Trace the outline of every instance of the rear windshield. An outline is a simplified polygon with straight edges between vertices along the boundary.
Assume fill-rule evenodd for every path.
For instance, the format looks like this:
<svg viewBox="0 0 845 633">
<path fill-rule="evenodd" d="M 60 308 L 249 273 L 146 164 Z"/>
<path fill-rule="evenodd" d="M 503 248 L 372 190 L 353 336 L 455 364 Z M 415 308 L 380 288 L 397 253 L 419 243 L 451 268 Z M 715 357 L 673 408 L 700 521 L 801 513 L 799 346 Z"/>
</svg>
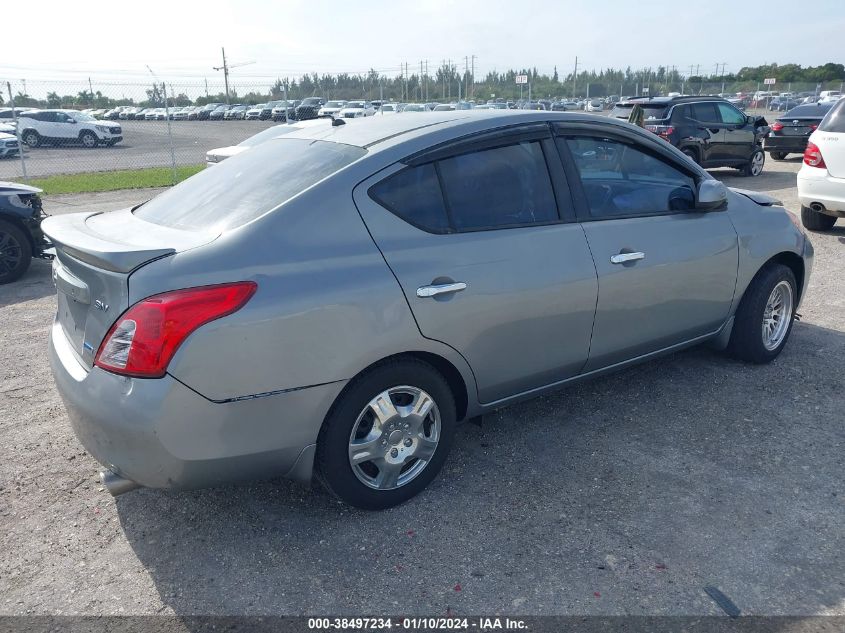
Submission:
<svg viewBox="0 0 845 633">
<path fill-rule="evenodd" d="M 639 103 L 644 111 L 644 119 L 660 119 L 665 118 L 666 112 L 668 108 L 666 104 L 659 104 Z M 627 103 L 619 103 L 615 104 L 611 112 L 610 116 L 617 118 L 628 118 L 633 110 L 634 103 L 629 102 Z"/>
<path fill-rule="evenodd" d="M 807 105 L 802 105 L 794 108 L 785 113 L 781 118 L 818 118 L 820 119 L 826 115 L 831 106 L 823 104 L 811 104 Z"/>
<path fill-rule="evenodd" d="M 359 147 L 331 142 L 300 139 L 273 139 L 252 148 L 203 171 L 168 190 L 133 211 L 137 217 L 149 222 L 173 228 L 214 232 L 220 232 L 240 226 L 275 208 L 304 190 L 341 169 L 366 154 L 366 150 Z"/>
<path fill-rule="evenodd" d="M 845 99 L 842 99 L 831 109 L 822 121 L 818 128 L 821 131 L 835 133 L 845 133 Z"/>
</svg>

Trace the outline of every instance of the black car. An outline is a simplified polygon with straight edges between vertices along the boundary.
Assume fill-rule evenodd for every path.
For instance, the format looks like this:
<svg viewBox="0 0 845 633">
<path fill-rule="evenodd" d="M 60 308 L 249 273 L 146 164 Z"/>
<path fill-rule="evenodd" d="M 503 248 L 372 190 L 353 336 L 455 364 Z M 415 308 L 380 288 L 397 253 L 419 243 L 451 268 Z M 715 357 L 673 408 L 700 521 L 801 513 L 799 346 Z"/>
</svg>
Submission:
<svg viewBox="0 0 845 633">
<path fill-rule="evenodd" d="M 814 132 L 834 103 L 814 103 L 795 107 L 778 118 L 770 127 L 770 132 L 764 141 L 764 148 L 774 160 L 783 160 L 789 153 L 796 153 L 803 154 L 807 146 L 809 136 Z"/>
<path fill-rule="evenodd" d="M 214 111 L 220 106 L 225 104 L 219 103 L 209 103 L 204 106 L 200 109 L 197 112 L 196 120 L 209 120 L 210 114 Z"/>
<path fill-rule="evenodd" d="M 693 97 L 672 97 L 640 98 L 617 103 L 611 112 L 613 117 L 627 120 L 637 103 L 644 109 L 644 127 L 677 147 L 694 161 L 705 168 L 732 167 L 739 169 L 745 176 L 757 176 L 762 172 L 765 160 L 762 142 L 769 130 L 766 120 L 762 117 L 747 115 L 723 98 L 706 96 Z"/>
<path fill-rule="evenodd" d="M 10 283 L 21 277 L 29 267 L 32 257 L 52 259 L 52 255 L 44 252 L 52 246 L 41 230 L 40 226 L 43 219 L 47 217 L 43 210 L 40 196 L 41 190 L 30 186 L 7 182 L 0 182 L 0 284 Z"/>
<path fill-rule="evenodd" d="M 326 99 L 321 97 L 311 97 L 301 100 L 303 101 L 295 108 L 295 118 L 298 120 L 306 120 L 318 118 L 319 109 L 326 103 Z"/>
</svg>

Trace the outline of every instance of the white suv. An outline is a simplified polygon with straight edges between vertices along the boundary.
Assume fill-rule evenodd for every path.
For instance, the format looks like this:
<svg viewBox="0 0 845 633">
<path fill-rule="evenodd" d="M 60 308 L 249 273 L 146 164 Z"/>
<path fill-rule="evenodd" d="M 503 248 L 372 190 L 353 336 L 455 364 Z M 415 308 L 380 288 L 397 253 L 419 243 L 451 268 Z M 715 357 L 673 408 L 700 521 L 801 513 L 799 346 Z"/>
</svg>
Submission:
<svg viewBox="0 0 845 633">
<path fill-rule="evenodd" d="M 48 143 L 53 144 L 79 143 L 88 148 L 94 148 L 100 145 L 111 146 L 122 140 L 122 130 L 120 125 L 114 122 L 97 120 L 92 115 L 74 110 L 66 110 L 51 109 L 23 113 L 19 118 L 18 126 L 23 143 L 32 148 Z"/>
<path fill-rule="evenodd" d="M 827 114 L 814 132 L 810 135 L 797 181 L 799 198 L 802 206 L 801 213 L 803 226 L 811 230 L 827 230 L 833 227 L 838 217 L 845 217 L 845 99 L 841 99 Z"/>
</svg>

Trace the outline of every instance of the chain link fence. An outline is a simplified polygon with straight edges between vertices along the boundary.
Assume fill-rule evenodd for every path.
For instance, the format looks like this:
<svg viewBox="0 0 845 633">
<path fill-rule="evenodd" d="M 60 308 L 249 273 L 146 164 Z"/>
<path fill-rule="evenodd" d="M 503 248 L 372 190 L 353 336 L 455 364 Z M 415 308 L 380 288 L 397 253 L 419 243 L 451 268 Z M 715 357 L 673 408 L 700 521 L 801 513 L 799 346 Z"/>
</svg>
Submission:
<svg viewBox="0 0 845 633">
<path fill-rule="evenodd" d="M 53 175 L 153 168 L 174 168 L 204 164 L 208 150 L 237 144 L 274 123 L 269 111 L 248 114 L 254 107 L 281 98 L 265 85 L 230 85 L 227 99 L 225 87 L 202 82 L 181 84 L 165 82 L 133 83 L 105 83 L 92 80 L 83 82 L 11 82 L 3 87 L 3 101 L 0 105 L 0 131 L 19 136 L 21 153 L 0 158 L 0 180 L 35 179 Z M 231 109 L 217 107 L 228 103 Z"/>
<path fill-rule="evenodd" d="M 224 84 L 202 80 L 175 82 L 152 77 L 146 82 L 127 83 L 87 78 L 83 81 L 12 81 L 3 85 L 0 107 L 0 131 L 19 136 L 21 155 L 9 150 L 0 161 L 0 180 L 27 180 L 56 175 L 155 168 L 169 170 L 175 180 L 179 167 L 203 165 L 208 150 L 234 145 L 272 125 L 284 122 L 280 115 L 273 121 L 273 106 L 293 116 L 294 109 L 279 107 L 286 101 L 292 106 L 307 97 L 320 96 L 329 99 L 350 99 L 443 102 L 469 97 L 480 104 L 489 99 L 518 99 L 521 88 L 510 74 L 494 75 L 472 82 L 469 75 L 449 65 L 432 73 L 409 74 L 389 79 L 373 71 L 370 75 L 304 76 L 289 84 L 270 79 Z M 652 80 L 616 84 L 579 82 L 533 75 L 533 99 L 616 98 L 641 94 L 717 94 L 742 97 L 741 106 L 750 112 L 768 113 L 775 93 L 788 92 L 798 98 L 828 90 L 842 90 L 842 82 L 796 83 L 768 86 L 753 82 L 688 81 L 676 75 L 662 83 Z M 15 143 L 12 136 L 0 137 L 0 150 Z"/>
</svg>

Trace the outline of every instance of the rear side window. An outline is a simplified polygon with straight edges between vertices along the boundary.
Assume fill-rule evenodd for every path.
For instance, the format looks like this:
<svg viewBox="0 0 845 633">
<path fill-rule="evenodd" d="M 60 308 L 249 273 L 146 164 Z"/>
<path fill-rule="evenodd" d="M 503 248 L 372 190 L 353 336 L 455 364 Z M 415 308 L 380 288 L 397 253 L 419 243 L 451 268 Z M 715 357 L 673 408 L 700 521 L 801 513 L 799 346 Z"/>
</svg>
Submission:
<svg viewBox="0 0 845 633">
<path fill-rule="evenodd" d="M 370 190 L 371 197 L 403 219 L 421 229 L 436 233 L 463 232 L 555 222 L 559 220 L 557 205 L 542 147 L 538 141 L 527 141 L 505 146 L 465 153 L 420 166 L 406 169 L 373 186 Z"/>
<path fill-rule="evenodd" d="M 449 233 L 450 226 L 434 163 L 405 169 L 373 186 L 370 190 L 371 197 L 398 216 L 416 227 L 435 233 Z"/>
<path fill-rule="evenodd" d="M 840 99 L 837 103 L 828 113 L 824 118 L 818 128 L 820 131 L 834 133 L 845 133 L 845 99 Z"/>
<path fill-rule="evenodd" d="M 273 139 L 245 151 L 203 171 L 154 198 L 134 211 L 136 216 L 151 223 L 182 229 L 209 231 L 223 231 L 243 225 L 280 205 L 304 190 L 367 154 L 363 148 L 331 142 L 300 139 Z"/>
<path fill-rule="evenodd" d="M 718 112 L 715 104 L 711 102 L 705 103 L 695 103 L 691 105 L 691 115 L 694 120 L 709 123 L 721 123 L 722 121 L 721 117 Z"/>
</svg>

